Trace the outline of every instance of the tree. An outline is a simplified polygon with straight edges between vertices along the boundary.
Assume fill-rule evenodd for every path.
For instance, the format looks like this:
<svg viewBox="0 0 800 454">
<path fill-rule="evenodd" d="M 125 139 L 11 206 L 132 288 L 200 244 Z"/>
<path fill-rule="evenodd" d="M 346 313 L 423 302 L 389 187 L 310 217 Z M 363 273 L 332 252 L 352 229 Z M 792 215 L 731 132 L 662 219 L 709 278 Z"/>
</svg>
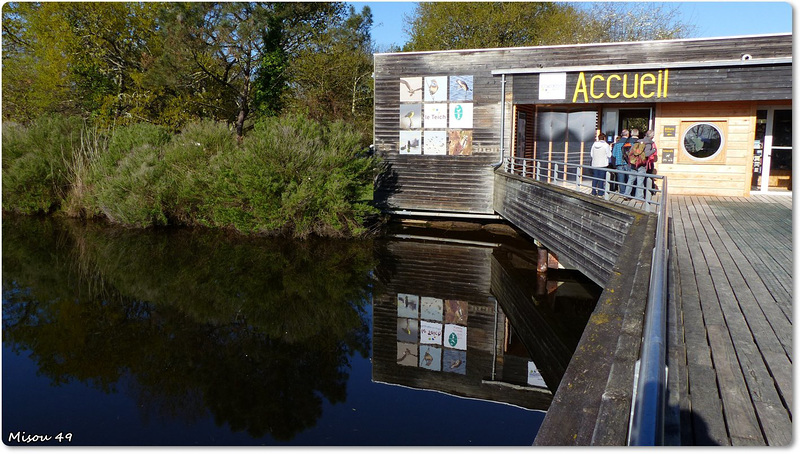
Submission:
<svg viewBox="0 0 800 454">
<path fill-rule="evenodd" d="M 411 38 L 402 50 L 411 51 L 505 47 L 568 43 L 574 40 L 573 31 L 579 28 L 581 16 L 573 7 L 564 4 L 540 2 L 428 2 L 419 3 L 410 17 L 406 16 L 406 31 Z"/>
<path fill-rule="evenodd" d="M 3 45 L 2 61 L 3 107 L 3 118 L 26 122 L 49 112 L 70 113 L 72 96 L 70 92 L 69 73 L 69 61 L 74 39 L 67 22 L 58 13 L 59 8 L 55 3 L 7 3 L 3 5 L 2 41 Z"/>
<path fill-rule="evenodd" d="M 655 3 L 592 3 L 589 7 L 576 3 L 480 2 L 433 2 L 418 4 L 412 15 L 405 17 L 407 32 L 411 38 L 403 50 L 408 51 L 507 47 L 629 41 L 682 38 L 691 35 L 694 26 L 681 21 L 676 7 Z"/>
<path fill-rule="evenodd" d="M 344 120 L 350 123 L 355 123 L 364 136 L 371 136 L 372 112 L 372 45 L 370 31 L 372 24 L 372 16 L 369 7 L 365 7 L 358 14 L 351 5 L 346 16 L 331 17 L 329 23 L 310 37 L 308 44 L 298 51 L 294 57 L 289 69 L 290 77 L 293 82 L 291 92 L 291 108 L 296 111 L 305 110 L 311 118 L 320 121 Z"/>
<path fill-rule="evenodd" d="M 336 12 L 338 5 L 322 3 L 305 3 L 216 2 L 212 3 L 180 3 L 171 6 L 171 26 L 164 31 L 182 45 L 173 48 L 181 60 L 190 62 L 192 68 L 198 76 L 217 86 L 223 99 L 223 113 L 234 126 L 238 137 L 242 137 L 246 120 L 250 118 L 253 111 L 255 94 L 260 93 L 259 101 L 263 104 L 265 95 L 272 96 L 275 89 L 280 94 L 281 78 L 285 62 L 283 52 L 290 52 L 298 38 L 322 23 L 327 16 Z M 268 65 L 264 71 L 259 72 L 260 65 L 266 61 Z"/>
<path fill-rule="evenodd" d="M 580 42 L 615 42 L 678 39 L 693 36 L 696 27 L 692 24 L 682 21 L 679 12 L 679 7 L 673 4 L 653 3 L 632 3 L 621 2 L 617 3 L 592 3 L 584 12 L 588 26 L 583 27 L 580 34 Z"/>
</svg>

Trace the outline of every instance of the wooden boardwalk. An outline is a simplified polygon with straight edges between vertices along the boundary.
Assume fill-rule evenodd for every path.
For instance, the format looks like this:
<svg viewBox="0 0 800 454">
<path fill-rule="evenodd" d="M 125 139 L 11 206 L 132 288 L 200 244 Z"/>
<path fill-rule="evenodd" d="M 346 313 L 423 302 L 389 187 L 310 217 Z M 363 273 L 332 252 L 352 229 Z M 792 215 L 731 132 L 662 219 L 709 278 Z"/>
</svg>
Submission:
<svg viewBox="0 0 800 454">
<path fill-rule="evenodd" d="M 792 266 L 792 196 L 754 195 L 748 198 L 671 196 L 670 262 L 669 337 L 668 368 L 669 372 L 668 407 L 666 418 L 666 443 L 672 445 L 727 445 L 786 446 L 792 443 L 792 311 Z"/>
</svg>

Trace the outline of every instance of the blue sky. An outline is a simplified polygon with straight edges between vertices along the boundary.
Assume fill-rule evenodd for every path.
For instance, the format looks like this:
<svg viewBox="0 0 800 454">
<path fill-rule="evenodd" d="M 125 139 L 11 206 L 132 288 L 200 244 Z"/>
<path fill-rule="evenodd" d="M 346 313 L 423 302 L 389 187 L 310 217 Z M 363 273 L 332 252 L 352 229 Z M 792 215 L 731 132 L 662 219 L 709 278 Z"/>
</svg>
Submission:
<svg viewBox="0 0 800 454">
<path fill-rule="evenodd" d="M 695 37 L 713 37 L 792 32 L 792 4 L 788 2 L 676 2 L 685 22 L 696 24 Z M 358 9 L 367 4 L 372 10 L 374 23 L 372 36 L 380 52 L 393 44 L 402 46 L 408 38 L 403 31 L 404 24 L 403 16 L 413 12 L 415 2 L 351 2 Z"/>
</svg>

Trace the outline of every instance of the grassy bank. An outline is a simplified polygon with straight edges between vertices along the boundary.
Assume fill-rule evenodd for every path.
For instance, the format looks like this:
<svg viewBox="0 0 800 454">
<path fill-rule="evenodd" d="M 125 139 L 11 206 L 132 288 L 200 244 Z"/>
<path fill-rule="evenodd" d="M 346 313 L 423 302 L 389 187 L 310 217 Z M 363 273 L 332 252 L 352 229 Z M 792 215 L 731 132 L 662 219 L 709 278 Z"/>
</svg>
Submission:
<svg viewBox="0 0 800 454">
<path fill-rule="evenodd" d="M 178 134 L 172 134 L 162 128 L 144 123 L 103 131 L 93 129 L 77 118 L 47 117 L 27 126 L 3 124 L 2 197 L 3 210 L 23 213 L 59 213 L 73 217 L 104 218 L 114 223 L 139 228 L 160 225 L 205 226 L 258 234 L 280 234 L 303 238 L 310 236 L 357 236 L 364 233 L 364 220 L 375 211 L 363 198 L 371 187 L 376 164 L 375 159 L 360 155 L 360 136 L 352 127 L 340 122 L 325 125 L 300 117 L 270 118 L 260 122 L 240 144 L 225 123 L 205 122 L 188 125 Z"/>
</svg>

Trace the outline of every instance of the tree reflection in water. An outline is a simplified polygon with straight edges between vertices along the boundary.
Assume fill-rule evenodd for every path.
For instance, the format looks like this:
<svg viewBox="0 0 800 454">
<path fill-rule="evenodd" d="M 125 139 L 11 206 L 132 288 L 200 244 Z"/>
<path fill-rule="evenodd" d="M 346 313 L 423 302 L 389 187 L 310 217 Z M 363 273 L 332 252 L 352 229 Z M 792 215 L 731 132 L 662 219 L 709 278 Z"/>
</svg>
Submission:
<svg viewBox="0 0 800 454">
<path fill-rule="evenodd" d="M 217 424 L 258 437 L 268 435 L 283 441 L 314 425 L 322 413 L 323 398 L 332 403 L 345 401 L 350 354 L 369 355 L 368 293 L 374 261 L 371 243 L 326 240 L 298 243 L 283 239 L 232 237 L 224 233 L 177 230 L 128 231 L 92 224 L 46 219 L 3 216 L 3 341 L 15 351 L 29 350 L 41 373 L 57 384 L 78 381 L 108 392 L 121 387 L 137 400 L 146 418 L 179 416 L 189 422 L 210 412 Z"/>
</svg>

